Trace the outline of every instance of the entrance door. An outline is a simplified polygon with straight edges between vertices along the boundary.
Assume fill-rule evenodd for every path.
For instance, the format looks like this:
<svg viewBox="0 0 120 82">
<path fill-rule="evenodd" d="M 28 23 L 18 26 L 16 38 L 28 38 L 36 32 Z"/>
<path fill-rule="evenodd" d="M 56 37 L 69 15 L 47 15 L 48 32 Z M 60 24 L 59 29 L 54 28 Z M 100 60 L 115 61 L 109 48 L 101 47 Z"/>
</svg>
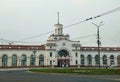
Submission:
<svg viewBox="0 0 120 82">
<path fill-rule="evenodd" d="M 58 53 L 58 67 L 69 67 L 70 63 L 69 52 L 68 51 L 63 49 L 62 51 L 61 49 Z"/>
<path fill-rule="evenodd" d="M 70 63 L 69 65 L 69 59 L 58 59 L 58 67 L 69 67 Z"/>
</svg>

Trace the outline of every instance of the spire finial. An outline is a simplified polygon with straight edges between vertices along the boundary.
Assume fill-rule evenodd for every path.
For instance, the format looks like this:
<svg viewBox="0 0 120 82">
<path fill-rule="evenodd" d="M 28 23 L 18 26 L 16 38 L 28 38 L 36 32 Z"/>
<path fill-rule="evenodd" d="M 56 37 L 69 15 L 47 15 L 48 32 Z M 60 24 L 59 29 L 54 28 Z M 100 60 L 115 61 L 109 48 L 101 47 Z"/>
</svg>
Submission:
<svg viewBox="0 0 120 82">
<path fill-rule="evenodd" d="M 58 16 L 58 25 L 59 23 L 59 12 L 57 12 Z"/>
</svg>

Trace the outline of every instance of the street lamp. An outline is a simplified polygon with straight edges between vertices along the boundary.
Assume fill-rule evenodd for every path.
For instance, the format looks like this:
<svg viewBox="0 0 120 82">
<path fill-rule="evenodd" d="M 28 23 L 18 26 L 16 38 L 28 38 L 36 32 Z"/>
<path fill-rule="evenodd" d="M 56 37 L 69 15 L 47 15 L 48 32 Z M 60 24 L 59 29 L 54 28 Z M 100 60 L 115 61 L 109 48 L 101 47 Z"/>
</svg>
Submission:
<svg viewBox="0 0 120 82">
<path fill-rule="evenodd" d="M 35 48 L 33 51 L 33 55 L 35 55 L 37 51 Z"/>
<path fill-rule="evenodd" d="M 37 50 L 35 49 L 34 48 L 33 53 L 34 58 L 36 58 L 36 54 Z M 33 61 L 36 62 L 36 59 Z M 35 66 L 35 63 L 34 64 Z"/>
<path fill-rule="evenodd" d="M 99 58 L 98 56 L 99 66 L 99 70 L 100 68 L 100 47 L 101 43 L 99 35 L 99 27 L 103 25 L 103 24 L 102 20 L 99 24 L 100 25 L 94 24 L 96 23 L 91 23 L 97 27 L 97 38 L 98 50 L 98 54 Z"/>
</svg>

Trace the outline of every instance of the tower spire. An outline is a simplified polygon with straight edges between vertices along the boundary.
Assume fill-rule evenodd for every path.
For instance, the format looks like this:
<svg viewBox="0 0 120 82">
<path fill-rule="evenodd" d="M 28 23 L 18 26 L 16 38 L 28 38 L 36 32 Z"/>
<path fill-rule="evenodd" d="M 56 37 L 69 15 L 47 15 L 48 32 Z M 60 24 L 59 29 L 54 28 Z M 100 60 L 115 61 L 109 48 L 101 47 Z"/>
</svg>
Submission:
<svg viewBox="0 0 120 82">
<path fill-rule="evenodd" d="M 57 12 L 58 18 L 58 25 L 59 23 L 59 12 Z"/>
<path fill-rule="evenodd" d="M 63 35 L 62 31 L 63 29 L 63 25 L 59 23 L 59 12 L 57 12 L 57 15 L 58 19 L 57 24 L 54 25 L 55 29 L 55 35 Z"/>
</svg>

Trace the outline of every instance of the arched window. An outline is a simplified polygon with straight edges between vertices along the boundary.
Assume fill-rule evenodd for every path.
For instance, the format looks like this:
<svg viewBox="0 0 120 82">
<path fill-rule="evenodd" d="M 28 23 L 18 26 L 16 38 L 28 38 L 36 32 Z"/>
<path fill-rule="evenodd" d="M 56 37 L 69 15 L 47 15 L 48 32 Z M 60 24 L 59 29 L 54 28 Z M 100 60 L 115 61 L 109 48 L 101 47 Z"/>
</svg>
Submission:
<svg viewBox="0 0 120 82">
<path fill-rule="evenodd" d="M 93 64 L 92 63 L 92 56 L 90 55 L 87 56 L 88 64 L 89 65 Z"/>
<path fill-rule="evenodd" d="M 8 63 L 8 56 L 7 55 L 3 55 L 2 58 L 2 66 L 9 66 L 7 65 Z"/>
<path fill-rule="evenodd" d="M 117 62 L 119 66 L 120 64 L 120 55 L 117 56 Z"/>
<path fill-rule="evenodd" d="M 104 54 L 102 59 L 103 61 L 103 65 L 107 65 L 107 56 L 105 55 Z"/>
<path fill-rule="evenodd" d="M 39 65 L 44 65 L 44 56 L 41 54 L 39 57 Z"/>
<path fill-rule="evenodd" d="M 95 57 L 95 64 L 98 65 L 99 63 L 99 56 L 97 54 Z"/>
<path fill-rule="evenodd" d="M 84 65 L 84 55 L 81 55 L 81 65 Z"/>
<path fill-rule="evenodd" d="M 30 65 L 35 65 L 35 56 L 32 54 L 30 57 Z"/>
<path fill-rule="evenodd" d="M 26 62 L 27 58 L 25 54 L 24 53 L 21 57 L 21 66 L 26 66 Z"/>
<path fill-rule="evenodd" d="M 12 57 L 12 66 L 17 66 L 17 56 L 14 54 Z"/>
<path fill-rule="evenodd" d="M 114 56 L 112 54 L 110 57 L 110 64 L 113 65 L 114 65 Z"/>
<path fill-rule="evenodd" d="M 69 56 L 69 52 L 66 50 L 62 50 L 58 52 L 59 56 L 61 57 L 65 56 L 63 57 Z"/>
</svg>

